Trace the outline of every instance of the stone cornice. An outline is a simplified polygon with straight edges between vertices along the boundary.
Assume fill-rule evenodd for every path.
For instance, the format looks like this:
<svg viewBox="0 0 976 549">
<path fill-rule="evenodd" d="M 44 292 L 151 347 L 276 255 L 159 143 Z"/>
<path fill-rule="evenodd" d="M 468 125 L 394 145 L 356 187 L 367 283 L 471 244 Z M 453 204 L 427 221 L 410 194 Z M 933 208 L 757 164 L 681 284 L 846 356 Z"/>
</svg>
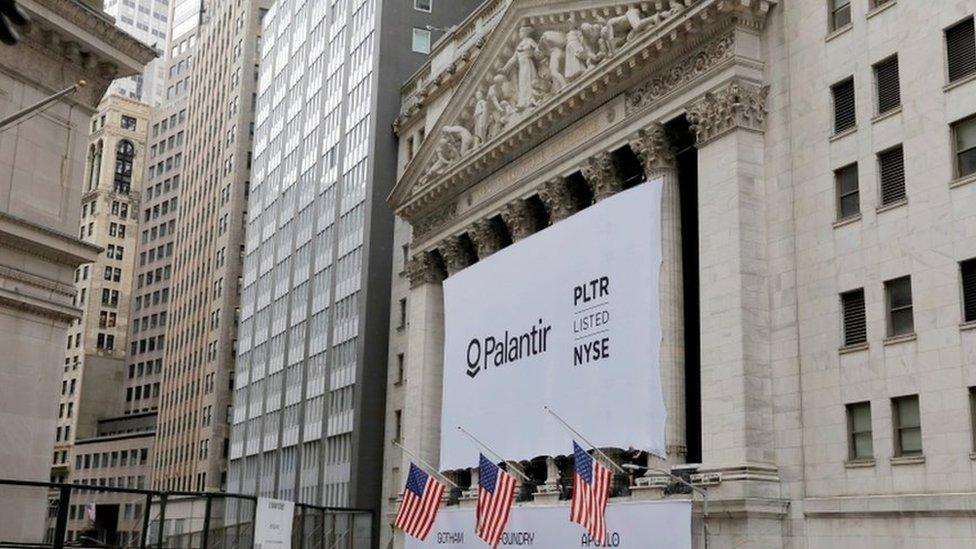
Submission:
<svg viewBox="0 0 976 549">
<path fill-rule="evenodd" d="M 0 212 L 0 247 L 7 246 L 17 249 L 25 253 L 67 265 L 73 268 L 81 264 L 95 261 L 102 248 L 82 241 L 71 235 L 59 232 L 4 212 Z"/>
<path fill-rule="evenodd" d="M 491 139 L 489 146 L 475 144 L 467 147 L 456 161 L 442 163 L 443 171 L 431 177 L 428 168 L 436 154 L 439 142 L 444 135 L 443 127 L 434 130 L 404 174 L 390 198 L 390 203 L 398 213 L 412 223 L 428 216 L 434 206 L 459 193 L 505 165 L 512 157 L 520 155 L 640 81 L 643 75 L 676 62 L 699 47 L 705 41 L 714 39 L 714 28 L 729 29 L 732 22 L 747 17 L 750 21 L 762 19 L 772 2 L 766 0 L 732 1 L 718 0 L 687 0 L 679 16 L 666 20 L 652 30 L 629 41 L 611 57 L 547 99 L 516 124 Z M 481 84 L 479 79 L 490 67 L 485 68 L 508 43 L 509 36 L 498 31 L 503 28 L 513 30 L 523 19 L 530 22 L 540 20 L 543 16 L 520 11 L 522 4 L 516 4 L 490 38 L 476 65 L 462 83 L 441 118 L 448 126 L 467 108 L 466 101 Z M 727 59 L 727 50 L 706 57 L 716 62 Z M 691 76 L 669 81 L 679 86 L 701 73 L 692 71 Z"/>
</svg>

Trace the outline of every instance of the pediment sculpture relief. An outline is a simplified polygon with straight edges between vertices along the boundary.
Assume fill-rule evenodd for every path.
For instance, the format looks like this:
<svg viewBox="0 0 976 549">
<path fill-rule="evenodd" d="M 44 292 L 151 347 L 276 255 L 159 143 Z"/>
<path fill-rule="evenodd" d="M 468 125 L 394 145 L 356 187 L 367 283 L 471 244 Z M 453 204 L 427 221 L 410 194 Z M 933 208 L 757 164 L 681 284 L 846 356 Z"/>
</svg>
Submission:
<svg viewBox="0 0 976 549">
<path fill-rule="evenodd" d="M 425 181 L 446 173 L 454 164 L 525 118 L 544 102 L 613 56 L 628 43 L 679 14 L 695 0 L 670 0 L 655 5 L 664 5 L 663 11 L 653 11 L 648 3 L 625 5 L 617 8 L 615 16 L 603 17 L 598 10 L 589 10 L 545 18 L 546 24 L 530 24 L 526 19 L 494 60 L 465 106 L 459 118 L 443 127 L 427 169 L 421 179 Z"/>
</svg>

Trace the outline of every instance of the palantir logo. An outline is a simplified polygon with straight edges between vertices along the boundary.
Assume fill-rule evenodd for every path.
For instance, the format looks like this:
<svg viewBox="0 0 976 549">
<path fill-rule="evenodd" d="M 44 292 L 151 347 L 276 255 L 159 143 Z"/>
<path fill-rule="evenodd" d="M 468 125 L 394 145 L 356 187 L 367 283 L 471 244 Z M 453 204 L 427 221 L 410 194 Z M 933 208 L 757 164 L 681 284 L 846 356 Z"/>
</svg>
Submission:
<svg viewBox="0 0 976 549">
<path fill-rule="evenodd" d="M 481 345 L 479 339 L 472 339 L 468 345 L 467 354 L 467 369 L 466 374 L 473 379 L 481 370 L 480 359 L 481 361 Z"/>
</svg>

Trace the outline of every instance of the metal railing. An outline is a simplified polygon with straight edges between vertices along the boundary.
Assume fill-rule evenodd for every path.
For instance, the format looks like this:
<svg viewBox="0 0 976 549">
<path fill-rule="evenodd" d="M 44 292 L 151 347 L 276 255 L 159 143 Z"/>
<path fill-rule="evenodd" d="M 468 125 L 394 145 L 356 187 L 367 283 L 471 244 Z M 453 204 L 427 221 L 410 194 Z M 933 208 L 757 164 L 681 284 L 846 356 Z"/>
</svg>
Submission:
<svg viewBox="0 0 976 549">
<path fill-rule="evenodd" d="M 90 547 L 128 549 L 244 549 L 254 546 L 254 529 L 257 497 L 241 494 L 165 491 L 130 488 L 0 479 L 0 507 L 29 508 L 34 506 L 45 515 L 37 518 L 30 512 L 21 512 L 14 519 L 0 511 L 0 548 L 33 549 L 61 549 L 67 547 Z M 373 510 L 338 508 L 296 503 L 291 545 L 295 549 L 368 549 L 372 547 Z"/>
</svg>

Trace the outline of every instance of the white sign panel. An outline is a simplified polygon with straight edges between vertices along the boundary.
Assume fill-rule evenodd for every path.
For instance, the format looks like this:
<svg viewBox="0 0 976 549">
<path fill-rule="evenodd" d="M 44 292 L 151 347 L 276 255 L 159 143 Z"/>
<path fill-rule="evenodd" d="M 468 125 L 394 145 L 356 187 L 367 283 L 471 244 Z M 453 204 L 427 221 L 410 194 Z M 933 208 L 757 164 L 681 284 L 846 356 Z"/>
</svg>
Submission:
<svg viewBox="0 0 976 549">
<path fill-rule="evenodd" d="M 675 549 L 691 549 L 691 501 L 683 500 L 610 504 L 607 508 L 607 520 L 608 538 L 605 546 L 623 549 L 645 549 L 652 547 Z M 582 527 L 569 521 L 569 506 L 514 506 L 507 528 L 499 543 L 499 547 L 533 547 L 543 549 L 564 549 L 600 547 L 599 542 L 593 540 Z M 475 533 L 475 509 L 442 509 L 425 542 L 406 535 L 405 549 L 449 548 L 454 549 L 483 549 L 487 546 Z"/>
<path fill-rule="evenodd" d="M 665 410 L 660 382 L 659 353 L 661 334 L 659 315 L 659 276 L 661 261 L 661 181 L 653 181 L 620 193 L 551 226 L 448 278 L 444 283 L 445 339 L 440 469 L 447 470 L 476 466 L 479 449 L 456 428 L 462 426 L 507 459 L 528 459 L 543 455 L 564 455 L 572 453 L 571 437 L 543 408 L 548 405 L 598 447 L 633 447 L 664 455 Z"/>
<path fill-rule="evenodd" d="M 254 537 L 254 549 L 291 549 L 292 526 L 294 515 L 294 502 L 265 498 L 258 498 L 255 518 Z"/>
</svg>

